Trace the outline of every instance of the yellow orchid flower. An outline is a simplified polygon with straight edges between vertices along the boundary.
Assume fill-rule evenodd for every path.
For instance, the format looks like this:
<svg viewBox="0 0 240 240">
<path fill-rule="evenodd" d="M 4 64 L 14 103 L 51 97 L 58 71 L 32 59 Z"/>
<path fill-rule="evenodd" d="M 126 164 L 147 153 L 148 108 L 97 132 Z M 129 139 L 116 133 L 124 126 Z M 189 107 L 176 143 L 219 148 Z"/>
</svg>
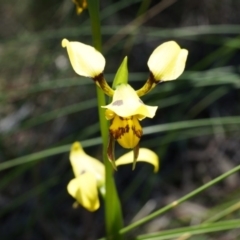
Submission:
<svg viewBox="0 0 240 240">
<path fill-rule="evenodd" d="M 70 154 L 70 161 L 72 166 L 73 172 L 75 177 L 68 183 L 67 189 L 70 195 L 80 204 L 85 208 L 90 211 L 96 211 L 100 206 L 98 191 L 104 196 L 105 194 L 105 169 L 103 163 L 96 159 L 86 154 L 83 149 L 79 142 L 72 143 Z M 154 172 L 157 172 L 159 168 L 159 160 L 157 155 L 152 151 L 148 149 L 144 148 L 139 148 L 139 157 L 137 161 L 143 161 L 152 164 L 154 167 Z M 126 164 L 134 162 L 132 157 L 133 153 L 132 151 L 125 154 L 115 161 L 117 166 Z"/>
<path fill-rule="evenodd" d="M 138 145 L 142 135 L 142 128 L 139 121 L 146 117 L 153 118 L 158 107 L 149 106 L 144 104 L 138 96 L 133 88 L 129 85 L 124 83 L 117 86 L 113 98 L 112 103 L 108 105 L 101 107 L 107 109 L 105 113 L 107 119 L 112 120 L 110 128 L 110 137 L 108 151 L 108 156 L 114 164 L 114 150 L 113 145 L 115 139 L 123 147 L 129 149 L 135 149 L 134 153 L 134 162 L 133 169 L 135 168 L 135 164 L 138 157 Z"/>
<path fill-rule="evenodd" d="M 157 106 L 148 106 L 143 103 L 139 97 L 145 95 L 150 91 L 161 81 L 167 81 L 176 79 L 181 75 L 184 69 L 188 53 L 187 49 L 181 49 L 177 43 L 173 41 L 166 42 L 157 47 L 150 56 L 147 64 L 150 71 L 150 75 L 143 87 L 135 91 L 128 83 L 127 57 L 126 56 L 119 68 L 114 80 L 115 89 L 112 89 L 107 83 L 104 77 L 103 73 L 105 65 L 105 59 L 102 54 L 90 46 L 77 42 L 70 42 L 66 39 L 62 39 L 62 46 L 67 48 L 68 54 L 73 68 L 77 74 L 92 78 L 94 81 L 108 96 L 113 97 L 112 103 L 101 107 L 106 108 L 105 115 L 108 120 L 111 120 L 111 125 L 109 130 L 110 136 L 108 151 L 108 158 L 112 161 L 114 168 L 114 140 L 118 141 L 121 146 L 125 148 L 130 148 L 134 150 L 134 159 L 133 170 L 138 156 L 139 142 L 142 135 L 142 129 L 139 121 L 147 117 L 153 118 L 157 109 Z"/>
<path fill-rule="evenodd" d="M 90 211 L 94 211 L 98 209 L 100 205 L 98 195 L 98 188 L 104 185 L 105 179 L 105 170 L 104 166 L 101 162 L 94 158 L 86 154 L 83 149 L 79 142 L 75 142 L 71 148 L 70 156 L 70 160 L 73 170 L 75 178 L 70 181 L 67 187 L 69 194 L 74 197 L 77 201 L 79 203 L 83 206 Z"/>
</svg>

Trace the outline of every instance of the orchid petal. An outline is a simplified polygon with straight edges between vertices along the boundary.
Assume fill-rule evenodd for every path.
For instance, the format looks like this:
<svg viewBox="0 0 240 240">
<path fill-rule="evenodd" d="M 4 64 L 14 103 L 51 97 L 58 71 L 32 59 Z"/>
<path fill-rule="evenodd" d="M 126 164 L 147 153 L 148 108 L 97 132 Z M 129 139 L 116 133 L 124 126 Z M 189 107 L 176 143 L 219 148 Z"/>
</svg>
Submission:
<svg viewBox="0 0 240 240">
<path fill-rule="evenodd" d="M 130 85 L 126 84 L 121 84 L 117 86 L 113 96 L 113 99 L 111 104 L 104 106 L 101 107 L 109 109 L 119 116 L 122 117 L 127 117 L 136 115 L 140 115 L 146 117 L 153 118 L 157 109 L 157 106 L 149 106 L 144 104 L 135 91 Z"/>
<path fill-rule="evenodd" d="M 180 76 L 184 70 L 188 52 L 186 49 L 181 49 L 179 45 L 175 42 L 174 41 L 170 41 L 162 44 L 155 49 L 149 58 L 148 62 L 148 66 L 150 70 L 153 75 L 155 80 L 160 81 L 174 80 Z"/>
<path fill-rule="evenodd" d="M 159 159 L 156 153 L 149 149 L 145 148 L 140 148 L 138 157 L 137 162 L 146 162 L 152 164 L 154 167 L 154 172 L 156 173 L 159 169 Z M 126 164 L 133 163 L 134 155 L 133 156 L 133 151 L 132 151 L 123 155 L 119 158 L 115 162 L 117 166 Z"/>
<path fill-rule="evenodd" d="M 88 45 L 78 42 L 71 42 L 66 39 L 62 39 L 62 47 L 67 48 L 67 50 L 71 64 L 74 70 L 78 75 L 93 78 L 99 75 L 103 72 L 105 65 L 105 59 L 101 53 L 99 52 L 94 48 Z"/>
<path fill-rule="evenodd" d="M 88 172 L 85 172 L 76 178 L 72 179 L 69 183 L 67 187 L 67 189 L 70 195 L 75 198 L 78 202 L 80 204 L 85 208 L 90 211 L 94 211 L 98 209 L 100 205 L 99 201 L 97 185 L 97 181 L 95 177 L 92 173 Z"/>
<path fill-rule="evenodd" d="M 86 154 L 83 149 L 79 142 L 76 142 L 72 144 L 70 155 L 70 160 L 73 170 L 75 176 L 77 177 L 83 173 L 88 172 L 92 173 L 95 177 L 97 179 L 99 187 L 104 181 L 105 177 L 105 169 L 103 163 L 96 159 Z"/>
</svg>

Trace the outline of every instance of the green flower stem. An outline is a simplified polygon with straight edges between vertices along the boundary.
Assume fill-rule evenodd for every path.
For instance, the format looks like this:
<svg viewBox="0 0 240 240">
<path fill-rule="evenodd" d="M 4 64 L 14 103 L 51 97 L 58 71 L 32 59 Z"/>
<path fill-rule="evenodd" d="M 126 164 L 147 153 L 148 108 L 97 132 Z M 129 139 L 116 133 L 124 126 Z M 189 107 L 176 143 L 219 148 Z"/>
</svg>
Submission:
<svg viewBox="0 0 240 240">
<path fill-rule="evenodd" d="M 240 165 L 236 167 L 225 173 L 214 179 L 206 184 L 205 184 L 193 191 L 179 199 L 154 212 L 146 217 L 145 217 L 140 220 L 133 223 L 126 227 L 121 229 L 120 232 L 120 234 L 124 234 L 141 225 L 168 211 L 182 203 L 186 201 L 205 190 L 217 183 L 228 177 L 233 174 L 240 170 Z"/>
<path fill-rule="evenodd" d="M 121 207 L 114 181 L 113 174 L 113 170 L 111 165 L 107 157 L 108 133 L 108 123 L 105 117 L 104 110 L 100 107 L 106 104 L 106 99 L 103 91 L 98 87 L 97 88 L 98 110 L 99 114 L 101 133 L 102 138 L 103 142 L 103 156 L 106 173 L 105 176 L 106 187 L 105 206 L 105 221 L 106 227 L 107 239 L 114 239 L 119 240 L 123 239 L 123 235 L 119 235 L 119 230 L 123 227 L 123 223 Z M 92 29 L 93 41 L 93 45 L 98 51 L 102 51 L 101 35 L 101 31 L 99 11 L 99 0 L 87 0 Z"/>
<path fill-rule="evenodd" d="M 97 50 L 101 52 L 102 51 L 102 47 L 101 30 L 100 18 L 99 9 L 99 1 L 97 0 L 87 0 L 88 7 L 90 18 L 92 30 L 92 33 L 93 45 Z"/>
</svg>

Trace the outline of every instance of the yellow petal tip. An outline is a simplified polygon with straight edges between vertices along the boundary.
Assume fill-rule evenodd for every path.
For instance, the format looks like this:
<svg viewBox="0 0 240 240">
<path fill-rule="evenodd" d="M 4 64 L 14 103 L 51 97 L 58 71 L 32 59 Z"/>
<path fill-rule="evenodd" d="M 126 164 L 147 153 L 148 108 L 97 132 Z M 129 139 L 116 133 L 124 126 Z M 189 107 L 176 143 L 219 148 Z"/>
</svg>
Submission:
<svg viewBox="0 0 240 240">
<path fill-rule="evenodd" d="M 112 166 L 115 171 L 117 171 L 117 167 L 115 163 L 115 161 L 111 161 Z"/>
<path fill-rule="evenodd" d="M 80 142 L 74 142 L 71 147 L 71 152 L 75 152 L 78 151 L 82 149 Z"/>
<path fill-rule="evenodd" d="M 132 171 L 134 171 L 136 166 L 136 162 L 134 162 L 132 166 Z"/>
<path fill-rule="evenodd" d="M 67 46 L 69 42 L 67 39 L 63 39 L 61 44 L 62 44 L 63 49 L 64 48 L 67 47 Z"/>
</svg>

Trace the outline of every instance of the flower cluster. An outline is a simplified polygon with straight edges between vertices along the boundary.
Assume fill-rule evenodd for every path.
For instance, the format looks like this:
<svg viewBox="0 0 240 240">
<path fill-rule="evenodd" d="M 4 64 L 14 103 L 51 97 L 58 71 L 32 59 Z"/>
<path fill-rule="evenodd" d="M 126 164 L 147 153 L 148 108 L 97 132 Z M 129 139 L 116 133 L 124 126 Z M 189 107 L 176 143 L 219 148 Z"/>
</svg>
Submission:
<svg viewBox="0 0 240 240">
<path fill-rule="evenodd" d="M 177 43 L 173 41 L 166 42 L 157 47 L 150 56 L 147 63 L 150 71 L 149 77 L 142 88 L 135 91 L 128 83 L 127 57 L 125 57 L 117 72 L 114 81 L 114 89 L 109 86 L 104 77 L 105 59 L 102 54 L 92 47 L 79 42 L 70 42 L 66 39 L 62 39 L 62 46 L 67 49 L 70 61 L 73 68 L 76 73 L 81 76 L 92 78 L 98 87 L 100 87 L 106 95 L 112 97 L 112 103 L 102 107 L 105 111 L 105 115 L 107 120 L 111 121 L 109 132 L 109 143 L 107 153 L 109 159 L 112 163 L 114 168 L 123 164 L 133 163 L 133 170 L 137 161 L 144 161 L 154 165 L 154 172 L 158 172 L 159 164 L 158 156 L 149 149 L 139 148 L 139 142 L 143 134 L 141 126 L 139 122 L 145 118 L 154 118 L 158 106 L 148 106 L 143 103 L 140 97 L 146 94 L 154 88 L 159 82 L 173 80 L 179 77 L 183 72 L 188 53 L 187 49 L 181 49 Z M 105 192 L 105 169 L 103 164 L 98 160 L 86 154 L 78 141 L 71 146 L 70 159 L 75 177 L 69 183 L 67 187 L 69 194 L 75 198 L 77 202 L 90 211 L 94 211 L 98 209 L 100 204 L 98 195 L 99 191 L 104 198 Z M 133 150 L 115 161 L 114 156 L 114 142 L 117 141 L 122 147 Z"/>
<path fill-rule="evenodd" d="M 108 151 L 107 153 L 114 166 L 114 141 L 116 140 L 122 147 L 134 150 L 134 167 L 138 156 L 139 142 L 142 136 L 142 128 L 139 122 L 145 118 L 154 118 L 158 106 L 151 106 L 145 105 L 139 97 L 143 96 L 153 89 L 159 82 L 173 80 L 179 77 L 184 70 L 188 52 L 186 49 L 181 49 L 177 43 L 173 41 L 166 42 L 157 47 L 150 56 L 148 62 L 150 73 L 149 77 L 143 86 L 143 87 L 135 91 L 128 83 L 127 57 L 125 58 L 118 71 L 115 78 L 118 78 L 116 87 L 113 89 L 109 86 L 104 77 L 105 59 L 102 54 L 92 47 L 79 42 L 71 42 L 66 39 L 62 39 L 62 46 L 66 48 L 70 59 L 71 64 L 74 70 L 78 75 L 92 78 L 97 85 L 99 87 L 103 90 L 105 94 L 113 98 L 111 103 L 101 107 L 106 109 L 105 114 L 106 118 L 111 121 L 109 132 L 110 137 Z"/>
</svg>

